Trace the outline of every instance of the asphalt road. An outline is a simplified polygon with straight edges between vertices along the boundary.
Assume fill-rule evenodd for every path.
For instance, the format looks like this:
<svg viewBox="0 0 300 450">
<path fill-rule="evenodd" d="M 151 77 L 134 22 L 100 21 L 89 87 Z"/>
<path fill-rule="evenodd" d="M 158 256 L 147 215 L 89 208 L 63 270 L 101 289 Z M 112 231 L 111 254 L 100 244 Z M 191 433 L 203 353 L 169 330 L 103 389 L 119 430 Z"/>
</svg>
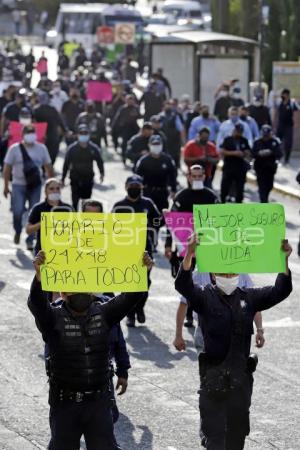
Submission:
<svg viewBox="0 0 300 450">
<path fill-rule="evenodd" d="M 185 332 L 188 344 L 187 352 L 179 353 L 172 346 L 175 321 L 175 313 L 178 301 L 168 265 L 160 251 L 156 257 L 149 302 L 146 309 L 147 324 L 128 331 L 124 327 L 132 362 L 128 392 L 118 400 L 121 416 L 116 428 L 117 439 L 124 450 L 195 450 L 200 448 L 198 436 L 199 420 L 197 392 L 198 386 L 198 368 L 191 333 Z M 33 273 L 30 253 L 25 250 L 24 235 L 20 246 L 14 245 L 9 202 L 1 197 L 0 259 L 1 263 L 0 287 L 1 291 L 0 346 L 0 450 L 24 450 L 45 449 L 49 438 L 47 394 L 47 381 L 44 370 L 42 341 L 26 305 L 27 296 Z M 300 265 L 296 252 L 299 222 L 299 202 L 280 195 L 272 195 L 272 199 L 285 204 L 287 219 L 287 234 L 295 250 L 291 260 L 294 282 L 294 291 L 288 300 L 263 315 L 266 332 L 266 347 L 259 351 L 259 364 L 255 379 L 252 412 L 252 431 L 246 445 L 247 450 L 279 449 L 286 450 L 298 450 L 300 446 L 300 367 L 299 356 L 300 334 L 300 307 L 297 301 L 300 272 Z M 112 204 L 124 195 L 124 181 L 131 171 L 123 169 L 118 157 L 106 163 L 106 177 L 104 185 L 97 185 L 94 191 L 94 197 L 103 201 L 107 212 Z M 257 285 L 272 283 L 275 277 L 271 275 L 253 276 Z M 247 190 L 247 198 L 253 200 L 258 199 L 252 187 Z M 70 201 L 70 191 L 67 187 L 63 193 L 63 200 Z M 61 157 L 56 165 L 59 171 L 62 162 Z"/>
</svg>

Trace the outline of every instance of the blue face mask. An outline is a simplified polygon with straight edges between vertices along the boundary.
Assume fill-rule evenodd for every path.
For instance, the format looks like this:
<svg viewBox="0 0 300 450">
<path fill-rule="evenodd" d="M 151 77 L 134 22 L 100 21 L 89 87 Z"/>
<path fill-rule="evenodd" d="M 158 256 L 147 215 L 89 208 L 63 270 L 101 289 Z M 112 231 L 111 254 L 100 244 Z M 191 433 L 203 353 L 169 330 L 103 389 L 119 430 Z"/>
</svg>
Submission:
<svg viewBox="0 0 300 450">
<path fill-rule="evenodd" d="M 232 115 L 231 120 L 233 123 L 237 123 L 239 119 L 239 117 L 237 116 L 233 116 Z"/>
<path fill-rule="evenodd" d="M 81 143 L 88 143 L 90 139 L 90 136 L 89 135 L 85 135 L 81 134 L 83 135 L 78 135 L 78 141 Z"/>
</svg>

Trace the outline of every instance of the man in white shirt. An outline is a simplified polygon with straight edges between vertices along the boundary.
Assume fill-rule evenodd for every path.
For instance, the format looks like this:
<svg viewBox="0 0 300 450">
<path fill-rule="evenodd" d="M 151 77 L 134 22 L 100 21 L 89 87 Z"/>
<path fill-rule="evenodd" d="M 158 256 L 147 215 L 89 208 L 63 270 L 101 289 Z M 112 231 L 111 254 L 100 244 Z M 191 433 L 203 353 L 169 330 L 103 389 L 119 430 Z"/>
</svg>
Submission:
<svg viewBox="0 0 300 450">
<path fill-rule="evenodd" d="M 23 141 L 13 145 L 9 148 L 4 161 L 3 178 L 4 176 L 4 195 L 6 199 L 11 192 L 12 200 L 13 225 L 15 232 L 14 243 L 19 245 L 22 228 L 22 220 L 25 209 L 26 201 L 28 200 L 30 210 L 34 205 L 40 201 L 42 182 L 42 169 L 43 167 L 48 178 L 53 177 L 53 169 L 48 151 L 45 145 L 38 143 L 34 126 L 30 125 L 24 127 L 23 132 Z M 27 249 L 32 251 L 34 235 L 31 235 L 26 239 Z M 9 184 L 12 176 L 12 191 L 9 190 Z M 24 167 L 27 174 L 27 176 L 24 171 Z"/>
</svg>

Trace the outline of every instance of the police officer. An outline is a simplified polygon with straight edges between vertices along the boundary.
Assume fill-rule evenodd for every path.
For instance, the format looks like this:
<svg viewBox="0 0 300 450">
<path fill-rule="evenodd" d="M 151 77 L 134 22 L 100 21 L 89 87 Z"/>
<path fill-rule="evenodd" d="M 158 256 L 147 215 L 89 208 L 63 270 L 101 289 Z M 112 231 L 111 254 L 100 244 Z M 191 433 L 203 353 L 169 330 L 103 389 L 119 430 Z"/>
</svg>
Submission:
<svg viewBox="0 0 300 450">
<path fill-rule="evenodd" d="M 140 293 L 121 294 L 104 305 L 94 301 L 93 295 L 85 293 L 62 294 L 64 304 L 57 307 L 49 303 L 46 296 L 41 287 L 40 276 L 40 267 L 45 261 L 45 253 L 39 252 L 34 261 L 36 273 L 31 286 L 28 305 L 35 318 L 38 327 L 49 347 L 50 358 L 49 373 L 49 382 L 50 390 L 49 394 L 51 438 L 48 450 L 72 450 L 79 449 L 81 435 L 85 438 L 87 450 L 108 450 L 119 449 L 114 436 L 109 387 L 110 379 L 109 354 L 109 336 L 111 328 L 121 320 L 140 297 Z M 142 261 L 149 269 L 152 264 L 150 257 L 145 254 Z"/>
<path fill-rule="evenodd" d="M 127 193 L 126 197 L 114 204 L 112 212 L 119 213 L 147 213 L 148 226 L 146 250 L 148 251 L 148 254 L 152 255 L 157 239 L 157 233 L 161 224 L 162 217 L 157 207 L 151 199 L 143 196 L 143 179 L 138 175 L 134 175 L 127 178 L 125 186 Z M 146 319 L 144 309 L 148 296 L 148 292 L 142 293 L 141 294 L 139 303 L 127 314 L 127 327 L 134 327 L 136 318 L 139 323 L 145 323 Z M 149 288 L 151 283 L 150 276 L 150 270 L 148 273 L 148 286 Z"/>
<path fill-rule="evenodd" d="M 255 141 L 252 150 L 252 155 L 254 159 L 254 168 L 256 173 L 260 199 L 263 204 L 268 202 L 269 195 L 273 187 L 274 179 L 277 168 L 277 162 L 282 156 L 282 152 L 280 142 L 277 138 L 272 135 L 272 129 L 270 125 L 262 125 L 262 137 Z"/>
<path fill-rule="evenodd" d="M 199 243 L 196 237 L 192 236 L 184 259 L 175 282 L 175 287 L 179 293 L 185 297 L 195 312 L 201 315 L 201 327 L 203 332 L 205 353 L 201 353 L 199 357 L 200 371 L 200 405 L 201 426 L 207 450 L 243 450 L 245 439 L 250 432 L 249 413 L 253 383 L 252 373 L 255 369 L 257 361 L 254 357 L 250 357 L 250 350 L 253 318 L 256 312 L 268 309 L 287 298 L 292 290 L 291 274 L 288 268 L 288 258 L 293 250 L 286 240 L 282 242 L 282 249 L 286 256 L 286 272 L 278 274 L 275 285 L 256 289 L 238 289 L 239 276 L 235 274 L 214 274 L 216 286 L 196 287 L 193 282 L 191 269 L 193 256 Z"/>
<path fill-rule="evenodd" d="M 69 169 L 70 171 L 72 198 L 73 209 L 77 210 L 79 199 L 87 199 L 91 197 L 94 181 L 93 162 L 96 161 L 100 174 L 100 181 L 102 184 L 104 177 L 104 164 L 101 155 L 101 151 L 99 147 L 90 141 L 89 129 L 87 125 L 83 124 L 78 127 L 78 140 L 68 148 L 63 166 L 62 181 L 63 185 Z"/>
<path fill-rule="evenodd" d="M 250 167 L 250 166 L 246 159 L 250 153 L 250 147 L 247 139 L 243 135 L 243 124 L 237 123 L 234 128 L 232 136 L 226 137 L 221 147 L 220 152 L 224 159 L 223 171 L 221 183 L 221 199 L 222 203 L 225 203 L 234 182 L 236 191 L 235 196 L 236 203 L 240 203 L 243 201 L 244 193 L 244 187 L 246 180 L 246 174 Z"/>
<path fill-rule="evenodd" d="M 186 188 L 177 193 L 173 200 L 173 204 L 170 211 L 185 212 L 193 213 L 193 206 L 199 204 L 214 204 L 218 202 L 218 197 L 212 190 L 204 186 L 205 180 L 205 171 L 203 167 L 199 165 L 194 165 L 190 167 L 188 178 L 189 187 Z M 168 231 L 165 246 L 165 255 L 170 262 L 171 266 L 171 272 L 174 277 L 176 277 L 179 266 L 182 260 L 177 253 L 177 249 L 172 250 L 172 236 Z M 184 325 L 187 327 L 193 327 L 193 316 L 191 308 L 188 308 L 186 316 L 186 321 Z"/>
<path fill-rule="evenodd" d="M 149 140 L 153 133 L 153 129 L 151 123 L 145 122 L 142 127 L 139 133 L 133 136 L 129 141 L 127 145 L 126 156 L 129 159 L 135 164 L 141 156 L 149 152 Z"/>
<path fill-rule="evenodd" d="M 144 182 L 144 195 L 152 199 L 160 211 L 168 207 L 168 201 L 169 193 L 168 189 L 170 186 L 171 192 L 171 196 L 174 196 L 176 192 L 176 188 L 177 170 L 173 159 L 167 154 L 163 152 L 163 145 L 161 137 L 158 135 L 153 135 L 149 141 L 149 153 L 139 159 L 136 165 L 135 172 L 143 178 Z"/>
<path fill-rule="evenodd" d="M 163 111 L 160 115 L 160 118 L 162 126 L 162 130 L 166 136 L 167 140 L 167 144 L 166 144 L 168 152 L 174 160 L 177 168 L 181 167 L 180 166 L 180 159 L 181 145 L 183 145 L 185 141 L 185 131 L 183 122 L 176 108 L 175 104 L 173 100 L 169 100 L 165 102 Z"/>
<path fill-rule="evenodd" d="M 278 117 L 277 136 L 281 139 L 283 143 L 284 155 L 284 163 L 288 164 L 293 146 L 294 120 L 294 112 L 299 110 L 299 105 L 290 96 L 290 89 L 283 89 L 281 95 L 281 101 L 278 107 L 278 112 L 277 110 Z"/>
</svg>

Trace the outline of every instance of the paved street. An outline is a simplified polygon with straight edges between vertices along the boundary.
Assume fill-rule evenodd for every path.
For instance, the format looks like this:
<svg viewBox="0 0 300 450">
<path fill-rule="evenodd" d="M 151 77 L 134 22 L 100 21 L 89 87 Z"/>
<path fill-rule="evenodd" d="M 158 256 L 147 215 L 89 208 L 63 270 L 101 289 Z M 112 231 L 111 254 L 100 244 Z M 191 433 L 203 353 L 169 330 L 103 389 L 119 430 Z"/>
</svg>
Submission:
<svg viewBox="0 0 300 450">
<path fill-rule="evenodd" d="M 156 266 L 153 272 L 153 282 L 147 307 L 147 323 L 128 332 L 124 326 L 131 357 L 132 368 L 130 372 L 128 393 L 119 400 L 121 415 L 116 431 L 118 441 L 124 450 L 195 450 L 200 448 L 198 436 L 199 418 L 197 402 L 198 368 L 191 334 L 185 332 L 188 343 L 187 352 L 179 353 L 172 347 L 177 299 L 168 265 L 161 251 L 156 257 Z M 42 341 L 26 305 L 27 296 L 32 276 L 32 255 L 25 250 L 24 238 L 20 246 L 15 246 L 12 241 L 11 216 L 9 212 L 9 202 L 1 197 L 1 215 L 0 246 L 1 267 L 0 286 L 1 291 L 0 348 L 0 450 L 23 450 L 46 449 L 49 434 L 48 427 L 47 382 L 44 369 Z M 287 234 L 295 250 L 291 265 L 294 277 L 294 291 L 288 300 L 264 315 L 266 334 L 266 347 L 259 351 L 259 366 L 255 378 L 252 414 L 252 431 L 246 446 L 247 450 L 279 449 L 286 450 L 298 450 L 300 439 L 300 381 L 299 343 L 300 339 L 300 308 L 297 297 L 300 274 L 300 266 L 296 251 L 298 238 L 299 210 L 299 201 L 274 193 L 271 199 L 285 204 L 287 219 Z M 113 202 L 123 196 L 124 181 L 130 172 L 124 169 L 115 155 L 106 165 L 106 178 L 103 186 L 97 185 L 94 197 L 104 202 L 106 211 L 110 209 Z M 274 275 L 254 276 L 257 286 L 274 281 Z M 247 197 L 253 201 L 257 198 L 252 185 L 247 188 Z M 63 194 L 63 200 L 70 201 L 70 192 L 67 187 Z M 56 165 L 59 171 L 62 161 L 61 157 Z"/>
</svg>

